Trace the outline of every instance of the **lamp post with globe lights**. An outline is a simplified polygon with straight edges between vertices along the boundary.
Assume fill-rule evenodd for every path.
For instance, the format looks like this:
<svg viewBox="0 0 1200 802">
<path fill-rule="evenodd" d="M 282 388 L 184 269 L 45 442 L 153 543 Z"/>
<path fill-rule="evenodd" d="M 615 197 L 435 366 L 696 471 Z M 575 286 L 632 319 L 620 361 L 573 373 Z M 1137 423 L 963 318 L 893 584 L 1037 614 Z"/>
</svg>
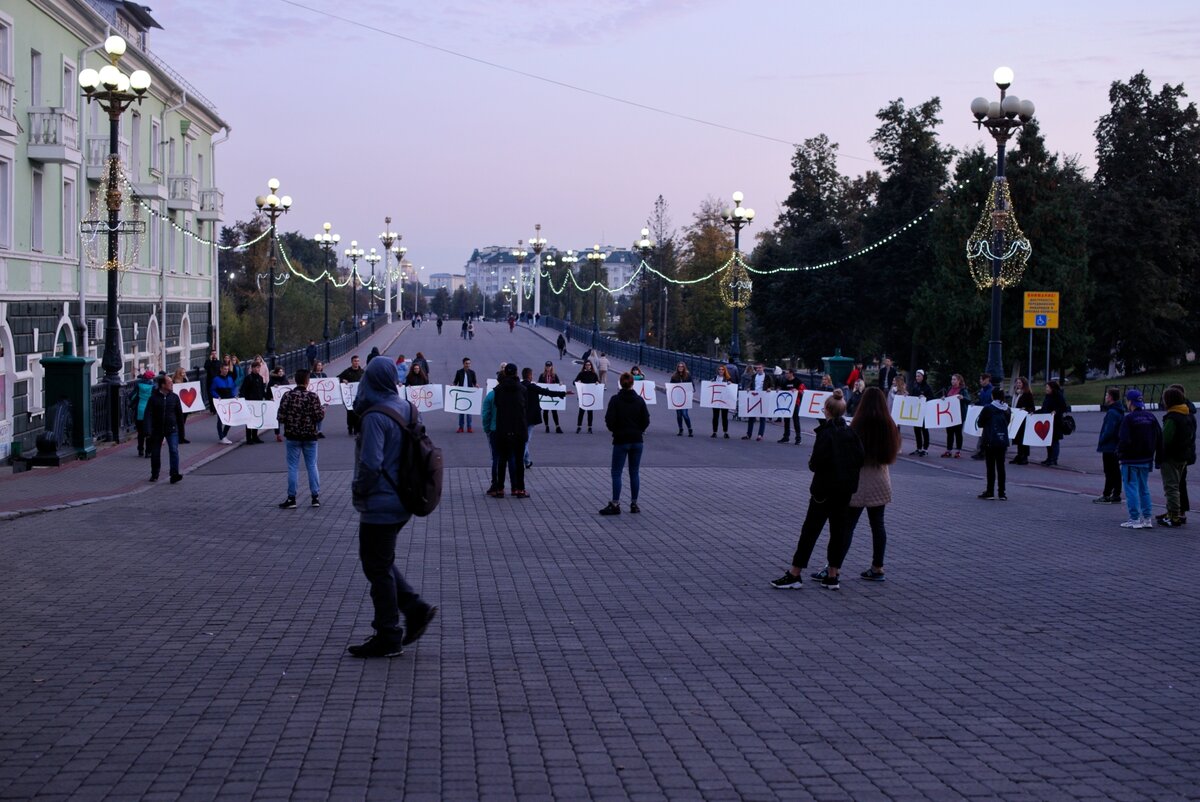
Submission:
<svg viewBox="0 0 1200 802">
<path fill-rule="evenodd" d="M 107 232 L 107 257 L 105 263 L 107 274 L 107 299 L 104 348 L 101 365 L 108 390 L 111 440 L 119 441 L 121 374 L 123 363 L 119 342 L 120 336 L 118 310 L 119 262 L 119 235 L 123 230 L 119 215 L 122 197 L 119 181 L 119 137 L 120 115 L 134 103 L 141 103 L 151 84 L 151 76 L 144 70 L 134 70 L 128 77 L 120 70 L 119 63 L 127 48 L 125 40 L 116 34 L 105 39 L 104 48 L 111 63 L 98 70 L 88 68 L 81 71 L 78 79 L 88 103 L 96 102 L 109 115 L 109 152 L 106 186 Z M 129 226 L 129 232 L 134 232 L 136 227 Z"/>
<path fill-rule="evenodd" d="M 516 261 L 517 265 L 516 283 L 515 290 L 517 294 L 516 305 L 516 312 L 518 316 L 518 321 L 523 311 L 523 289 L 525 280 L 523 266 L 528 255 L 522 246 L 524 241 L 518 240 L 518 247 L 510 252 Z"/>
<path fill-rule="evenodd" d="M 359 342 L 359 323 L 357 309 L 357 276 L 357 261 L 365 255 L 365 251 L 358 246 L 357 240 L 352 240 L 350 248 L 344 250 L 344 254 L 351 262 L 350 279 L 349 283 L 351 292 L 352 308 L 352 321 L 356 346 Z"/>
<path fill-rule="evenodd" d="M 644 363 L 644 350 L 647 332 L 646 321 L 646 275 L 641 275 L 640 280 L 640 296 L 641 306 L 639 336 L 639 363 Z M 642 228 L 640 234 L 640 238 L 633 246 L 640 256 L 642 262 L 647 262 L 652 255 L 654 244 L 649 238 L 649 228 Z"/>
<path fill-rule="evenodd" d="M 587 253 L 586 257 L 589 264 L 593 266 L 593 283 L 592 287 L 594 304 L 593 315 L 593 326 L 592 347 L 596 348 L 599 336 L 598 321 L 599 298 L 600 286 L 600 271 L 607 256 L 596 243 L 592 250 Z"/>
<path fill-rule="evenodd" d="M 559 257 L 565 267 L 568 280 L 563 283 L 567 288 L 567 296 L 566 311 L 564 318 L 569 324 L 572 320 L 573 298 L 573 282 L 575 266 L 577 264 L 579 257 L 572 249 L 567 249 L 566 254 Z"/>
<path fill-rule="evenodd" d="M 268 321 L 266 347 L 266 357 L 272 372 L 276 365 L 275 320 L 275 277 L 277 238 L 276 221 L 279 216 L 287 213 L 292 204 L 292 198 L 287 195 L 280 197 L 277 193 L 280 186 L 278 179 L 272 178 L 268 182 L 269 194 L 265 196 L 257 196 L 255 202 L 257 209 L 268 217 L 270 222 L 269 253 L 268 262 L 269 272 Z"/>
<path fill-rule="evenodd" d="M 533 310 L 536 321 L 540 313 L 540 294 L 542 263 L 541 255 L 548 242 L 540 236 L 541 226 L 539 222 L 535 227 L 535 237 L 528 242 L 535 256 L 535 264 L 533 276 L 534 285 L 533 290 Z"/>
<path fill-rule="evenodd" d="M 375 269 L 376 264 L 383 258 L 377 253 L 375 248 L 371 248 L 364 258 L 371 265 L 370 302 L 370 319 L 372 332 L 375 331 L 377 308 L 376 298 Z"/>
<path fill-rule="evenodd" d="M 397 293 L 396 297 L 397 305 L 397 314 L 402 322 L 404 318 L 403 311 L 403 295 L 404 291 L 403 284 L 404 275 L 403 266 L 403 261 L 407 252 L 407 247 L 394 244 L 389 251 L 396 257 L 396 269 Z M 389 298 L 389 307 L 391 304 L 391 299 Z"/>
<path fill-rule="evenodd" d="M 753 209 L 742 207 L 743 192 L 735 191 L 732 196 L 734 207 L 725 210 L 722 216 L 725 221 L 734 231 L 734 260 L 730 265 L 729 272 L 721 287 L 724 300 L 731 309 L 732 317 L 732 333 L 729 354 L 730 362 L 736 365 L 740 357 L 740 340 L 738 328 L 739 309 L 747 306 L 749 302 L 749 293 L 752 285 L 748 274 L 738 261 L 740 254 L 740 231 L 754 220 L 755 213 Z"/>
<path fill-rule="evenodd" d="M 1000 323 L 1001 315 L 1001 290 L 1003 286 L 1017 283 L 1029 254 L 1029 245 L 1016 225 L 1005 177 L 1005 156 L 1006 144 L 1009 138 L 1033 118 L 1035 107 L 1031 101 L 1006 94 L 1014 79 L 1013 71 L 1007 67 L 999 67 L 994 72 L 993 79 L 1000 92 L 1000 101 L 977 97 L 969 105 L 978 128 L 985 128 L 995 141 L 997 147 L 996 170 L 989 207 L 985 213 L 991 219 L 979 221 L 985 235 L 978 239 L 974 234 L 968 244 L 968 259 L 990 256 L 990 280 L 991 300 L 990 334 L 986 370 L 992 377 L 993 384 L 999 387 L 1004 377 Z M 1011 260 L 1016 269 L 1006 276 L 1004 269 L 1006 260 Z"/>
<path fill-rule="evenodd" d="M 314 240 L 320 245 L 325 255 L 324 308 L 323 340 L 324 344 L 324 360 L 327 364 L 330 360 L 329 298 L 329 288 L 332 277 L 332 272 L 330 268 L 330 258 L 335 248 L 340 242 L 340 235 L 330 233 L 332 227 L 330 222 L 324 222 L 323 227 L 323 232 L 315 236 Z"/>
<path fill-rule="evenodd" d="M 402 239 L 402 235 L 391 230 L 390 226 L 392 218 L 386 215 L 385 220 L 385 230 L 379 234 L 379 238 L 383 247 L 385 260 L 389 252 L 398 253 L 398 243 Z M 385 261 L 384 267 L 385 281 L 385 322 L 390 324 L 392 315 L 391 290 L 391 280 L 392 274 Z"/>
</svg>

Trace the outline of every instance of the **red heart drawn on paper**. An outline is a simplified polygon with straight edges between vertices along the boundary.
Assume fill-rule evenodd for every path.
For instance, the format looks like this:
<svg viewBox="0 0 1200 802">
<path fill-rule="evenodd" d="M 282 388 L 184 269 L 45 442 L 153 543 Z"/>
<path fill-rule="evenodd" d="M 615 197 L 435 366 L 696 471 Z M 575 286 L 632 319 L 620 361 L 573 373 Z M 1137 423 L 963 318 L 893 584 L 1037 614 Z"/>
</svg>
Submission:
<svg viewBox="0 0 1200 802">
<path fill-rule="evenodd" d="M 1050 421 L 1046 420 L 1039 421 L 1034 424 L 1034 429 L 1040 440 L 1045 440 L 1050 430 L 1051 426 Z"/>
<path fill-rule="evenodd" d="M 189 407 L 193 405 L 197 397 L 197 391 L 193 388 L 183 388 L 179 394 L 181 399 L 185 407 Z"/>
</svg>

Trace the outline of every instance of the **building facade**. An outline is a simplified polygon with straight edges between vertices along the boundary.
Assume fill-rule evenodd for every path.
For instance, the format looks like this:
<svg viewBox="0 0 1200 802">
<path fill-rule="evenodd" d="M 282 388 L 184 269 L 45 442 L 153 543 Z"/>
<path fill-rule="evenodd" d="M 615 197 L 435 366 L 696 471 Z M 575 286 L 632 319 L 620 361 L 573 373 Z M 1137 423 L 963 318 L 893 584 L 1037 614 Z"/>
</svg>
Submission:
<svg viewBox="0 0 1200 802">
<path fill-rule="evenodd" d="M 502 290 L 506 283 L 515 284 L 518 264 L 512 254 L 514 247 L 489 246 L 475 249 L 465 266 L 465 286 L 469 289 L 477 287 L 486 295 L 493 296 Z M 630 249 L 606 246 L 599 249 L 607 254 L 604 264 L 607 287 L 620 288 L 613 296 L 618 299 L 627 297 L 637 288 L 631 281 L 641 261 L 640 255 Z M 579 260 L 574 264 L 574 272 L 579 282 L 587 287 L 591 280 L 586 254 L 593 246 L 573 251 Z M 527 282 L 532 281 L 532 271 L 535 261 L 531 253 L 525 263 L 524 272 Z M 554 248 L 548 248 L 542 253 L 543 259 L 550 258 L 559 259 L 561 252 Z M 526 303 L 527 308 L 532 310 L 532 303 Z"/>
<path fill-rule="evenodd" d="M 215 182 L 215 147 L 229 137 L 229 127 L 206 98 L 150 50 L 151 30 L 160 27 L 144 5 L 116 0 L 7 0 L 0 8 L 0 457 L 7 456 L 15 440 L 29 450 L 43 426 L 42 358 L 66 354 L 93 357 L 92 380 L 99 378 L 106 308 L 105 232 L 88 222 L 106 219 L 104 182 L 109 148 L 109 119 L 98 103 L 87 103 L 78 85 L 79 71 L 108 64 L 102 43 L 110 34 L 120 34 L 128 44 L 119 66 L 125 73 L 144 68 L 153 78 L 148 94 L 120 117 L 119 149 L 124 176 L 122 220 L 141 220 L 145 233 L 122 236 L 119 314 L 124 377 L 142 369 L 169 370 L 199 366 L 218 337 L 216 242 L 223 216 L 223 197 Z"/>
</svg>

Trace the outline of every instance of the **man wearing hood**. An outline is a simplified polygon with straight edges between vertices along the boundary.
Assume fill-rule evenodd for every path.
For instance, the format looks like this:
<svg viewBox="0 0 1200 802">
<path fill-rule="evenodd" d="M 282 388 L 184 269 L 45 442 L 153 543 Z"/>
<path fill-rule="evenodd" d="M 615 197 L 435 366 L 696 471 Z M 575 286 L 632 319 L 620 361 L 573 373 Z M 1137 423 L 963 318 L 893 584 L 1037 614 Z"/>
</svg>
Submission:
<svg viewBox="0 0 1200 802">
<path fill-rule="evenodd" d="M 998 497 L 1000 501 L 1007 501 L 1005 457 L 1009 441 L 1008 429 L 1011 419 L 1011 410 L 1004 401 L 1004 391 L 996 387 L 992 392 L 991 401 L 980 413 L 978 420 L 978 427 L 981 433 L 980 442 L 986 463 L 987 489 L 978 497 L 987 500 Z M 998 489 L 998 496 L 993 493 Z"/>
<path fill-rule="evenodd" d="M 506 468 L 511 472 L 511 488 L 513 497 L 521 499 L 528 497 L 524 484 L 523 455 L 528 432 L 527 417 L 527 394 L 517 377 L 517 364 L 507 363 L 495 389 L 494 402 L 496 426 L 494 436 L 498 462 L 497 489 L 502 495 L 504 484 Z"/>
<path fill-rule="evenodd" d="M 361 419 L 361 430 L 352 489 L 352 504 L 360 514 L 359 551 L 364 574 L 369 581 L 374 613 L 372 624 L 375 634 L 365 642 L 348 648 L 350 655 L 361 658 L 392 657 L 403 653 L 403 646 L 419 640 L 438 609 L 424 601 L 395 567 L 395 550 L 398 533 L 411 516 L 402 504 L 393 482 L 399 471 L 405 430 L 382 409 L 389 409 L 405 420 L 419 420 L 419 416 L 409 403 L 398 394 L 395 366 L 387 359 L 375 359 L 367 367 L 354 403 L 354 411 Z M 403 612 L 404 625 L 399 624 Z"/>
<path fill-rule="evenodd" d="M 138 438 L 137 451 L 139 457 L 151 457 L 150 451 L 146 447 L 149 436 L 149 422 L 146 417 L 146 410 L 155 387 L 154 381 L 155 375 L 153 371 L 146 370 L 133 385 L 129 395 L 129 402 L 135 417 Z"/>
</svg>

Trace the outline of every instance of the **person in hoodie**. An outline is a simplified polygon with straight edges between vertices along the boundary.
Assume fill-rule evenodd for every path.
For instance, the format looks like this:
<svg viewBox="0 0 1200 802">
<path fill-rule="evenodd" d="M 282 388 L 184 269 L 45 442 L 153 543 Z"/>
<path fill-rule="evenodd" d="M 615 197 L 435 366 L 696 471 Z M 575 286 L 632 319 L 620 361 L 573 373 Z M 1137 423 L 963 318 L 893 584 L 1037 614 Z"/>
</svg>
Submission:
<svg viewBox="0 0 1200 802">
<path fill-rule="evenodd" d="M 1121 471 L 1117 453 L 1118 445 L 1118 432 L 1125 413 L 1120 396 L 1120 390 L 1114 386 L 1106 389 L 1104 404 L 1100 407 L 1105 414 L 1098 439 L 1097 452 L 1101 453 L 1105 482 L 1102 496 L 1095 499 L 1093 503 L 1116 504 L 1121 502 Z"/>
<path fill-rule="evenodd" d="M 532 368 L 527 367 L 522 370 L 522 379 L 521 383 L 526 392 L 527 426 L 527 433 L 523 457 L 524 469 L 532 467 L 529 445 L 535 427 L 542 422 L 542 412 L 539 401 L 540 397 L 557 398 L 564 398 L 570 393 L 565 391 L 555 391 L 539 386 L 533 382 L 533 372 Z"/>
<path fill-rule="evenodd" d="M 1011 421 L 1011 411 L 1004 400 L 1005 394 L 1001 388 L 995 387 L 992 391 L 991 402 L 981 410 L 978 421 L 978 427 L 981 433 L 980 440 L 986 463 L 986 489 L 978 498 L 988 500 L 996 498 L 1002 501 L 1007 501 L 1005 459 L 1009 441 L 1008 429 Z"/>
<path fill-rule="evenodd" d="M 1195 463 L 1194 454 L 1193 458 L 1185 465 L 1180 478 L 1180 510 L 1184 520 L 1186 523 L 1186 515 L 1190 510 L 1190 506 L 1187 488 L 1187 467 Z M 1187 398 L 1185 388 L 1180 384 L 1172 384 L 1169 388 L 1177 390 L 1184 396 L 1183 404 L 1188 408 L 1192 423 L 1193 430 L 1196 430 L 1196 405 Z"/>
<path fill-rule="evenodd" d="M 506 467 L 511 473 L 511 490 L 513 497 L 520 499 L 528 498 L 524 482 L 523 453 L 528 434 L 526 390 L 517 377 L 517 367 L 515 363 L 507 363 L 495 391 L 494 403 L 495 425 L 494 439 L 498 460 L 497 483 L 499 497 L 503 495 Z"/>
<path fill-rule="evenodd" d="M 1159 524 L 1170 528 L 1182 526 L 1187 522 L 1181 506 L 1181 488 L 1188 464 L 1195 462 L 1196 421 L 1190 406 L 1181 390 L 1174 387 L 1169 387 L 1162 393 L 1162 405 L 1166 412 L 1162 428 L 1163 452 L 1160 464 L 1163 488 L 1167 506 L 1167 513 L 1158 517 Z"/>
<path fill-rule="evenodd" d="M 1155 461 L 1162 461 L 1162 432 L 1157 418 L 1145 409 L 1142 393 L 1134 387 L 1126 392 L 1125 400 L 1128 414 L 1124 416 L 1118 431 L 1118 455 L 1129 518 L 1121 527 L 1132 529 L 1152 528 L 1154 524 L 1149 487 L 1149 474 Z"/>
<path fill-rule="evenodd" d="M 909 388 L 909 395 L 922 397 L 926 402 L 934 399 L 934 393 L 926 378 L 925 371 L 918 369 L 915 374 L 915 380 Z M 929 430 L 923 426 L 918 426 L 913 428 L 917 448 L 909 455 L 927 456 L 930 442 Z"/>
<path fill-rule="evenodd" d="M 631 499 L 629 509 L 630 513 L 640 513 L 638 502 L 640 486 L 640 463 L 644 447 L 643 434 L 649 425 L 650 420 L 646 402 L 633 390 L 634 376 L 626 371 L 619 378 L 619 390 L 609 403 L 605 416 L 606 427 L 612 433 L 613 443 L 611 467 L 612 487 L 611 501 L 600 511 L 601 515 L 620 515 L 620 500 L 623 467 L 628 463 Z"/>
<path fill-rule="evenodd" d="M 392 478 L 398 474 L 405 430 L 380 407 L 390 408 L 405 420 L 420 419 L 415 409 L 397 393 L 398 380 L 394 365 L 387 359 L 375 359 L 368 365 L 355 400 L 355 411 L 361 418 L 361 436 L 358 443 L 352 487 L 352 504 L 359 513 L 359 553 L 363 571 L 369 583 L 374 615 L 371 625 L 375 634 L 362 644 L 349 646 L 348 653 L 357 658 L 393 657 L 402 653 L 403 647 L 419 639 L 435 616 L 438 608 L 423 600 L 395 567 L 395 550 L 399 532 L 411 516 L 404 507 L 395 489 Z"/>
<path fill-rule="evenodd" d="M 139 457 L 151 457 L 150 451 L 146 448 L 149 435 L 149 422 L 146 417 L 146 410 L 155 388 L 155 373 L 147 369 L 132 386 L 128 396 L 129 402 L 135 418 L 138 438 L 137 453 Z"/>
</svg>

